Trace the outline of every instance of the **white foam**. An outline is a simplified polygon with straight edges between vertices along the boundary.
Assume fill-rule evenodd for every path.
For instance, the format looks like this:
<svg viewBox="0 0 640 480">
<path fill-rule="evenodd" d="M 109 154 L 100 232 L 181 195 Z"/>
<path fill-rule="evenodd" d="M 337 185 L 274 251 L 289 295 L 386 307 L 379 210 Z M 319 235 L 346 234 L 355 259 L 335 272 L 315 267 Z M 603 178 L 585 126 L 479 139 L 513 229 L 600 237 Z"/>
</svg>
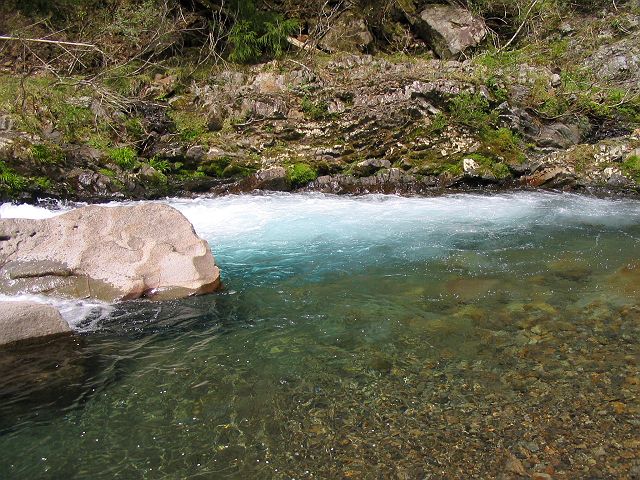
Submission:
<svg viewBox="0 0 640 480">
<path fill-rule="evenodd" d="M 53 217 L 62 214 L 70 208 L 49 209 L 28 204 L 20 204 L 4 203 L 0 205 L 0 218 L 14 218 L 37 219 L 44 219 Z"/>
<path fill-rule="evenodd" d="M 61 315 L 71 328 L 77 331 L 91 331 L 96 329 L 102 320 L 106 319 L 114 310 L 114 306 L 107 303 L 94 300 L 75 300 L 27 294 L 13 296 L 0 294 L 0 302 L 17 301 L 32 302 L 50 305 L 58 309 Z"/>
<path fill-rule="evenodd" d="M 576 195 L 534 192 L 519 192 L 496 195 L 480 195 L 462 194 L 428 198 L 373 195 L 354 197 L 317 194 L 302 194 L 236 195 L 214 198 L 184 199 L 170 199 L 166 202 L 178 209 L 193 223 L 197 233 L 214 244 L 235 240 L 242 243 L 261 241 L 273 242 L 280 239 L 289 243 L 305 243 L 320 237 L 324 240 L 337 239 L 380 239 L 400 234 L 427 233 L 442 235 L 476 232 L 494 232 L 506 229 L 528 229 L 546 225 L 585 224 L 617 227 L 637 223 L 640 218 L 640 202 L 636 200 L 607 200 Z"/>
</svg>

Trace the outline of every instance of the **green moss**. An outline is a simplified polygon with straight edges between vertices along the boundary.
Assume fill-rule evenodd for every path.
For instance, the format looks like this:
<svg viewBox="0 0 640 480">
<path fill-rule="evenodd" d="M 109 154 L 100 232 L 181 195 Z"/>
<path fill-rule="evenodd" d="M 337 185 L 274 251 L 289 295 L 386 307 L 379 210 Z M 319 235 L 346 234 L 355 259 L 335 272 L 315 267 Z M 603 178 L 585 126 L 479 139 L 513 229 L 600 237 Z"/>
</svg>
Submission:
<svg viewBox="0 0 640 480">
<path fill-rule="evenodd" d="M 206 175 L 214 177 L 223 177 L 225 169 L 231 164 L 232 159 L 227 156 L 221 156 L 223 157 L 216 158 L 198 167 L 198 170 L 205 173 Z"/>
<path fill-rule="evenodd" d="M 91 134 L 90 134 L 88 138 L 86 143 L 91 147 L 101 151 L 106 151 L 113 146 L 110 138 L 101 132 L 96 132 Z"/>
<path fill-rule="evenodd" d="M 289 166 L 287 170 L 287 176 L 293 188 L 297 188 L 306 185 L 316 179 L 318 175 L 316 170 L 308 165 L 304 163 L 296 163 Z"/>
<path fill-rule="evenodd" d="M 118 148 L 113 148 L 108 151 L 108 156 L 113 162 L 124 170 L 132 170 L 139 164 L 136 151 L 129 147 L 116 147 Z"/>
<path fill-rule="evenodd" d="M 103 169 L 99 169 L 98 172 L 99 173 L 110 178 L 114 178 L 116 177 L 116 173 L 115 172 L 111 170 L 106 168 L 101 168 Z"/>
<path fill-rule="evenodd" d="M 142 138 L 145 133 L 144 128 L 142 124 L 141 119 L 136 117 L 133 117 L 128 119 L 124 122 L 124 126 L 127 133 L 130 137 L 136 140 Z"/>
<path fill-rule="evenodd" d="M 177 174 L 178 178 L 181 180 L 191 180 L 203 178 L 207 176 L 203 171 L 199 170 L 180 170 Z"/>
<path fill-rule="evenodd" d="M 176 130 L 181 139 L 186 142 L 192 142 L 204 136 L 208 131 L 206 119 L 200 114 L 196 112 L 184 111 L 173 111 L 169 114 L 176 126 Z"/>
<path fill-rule="evenodd" d="M 507 101 L 509 98 L 509 93 L 498 77 L 494 76 L 490 76 L 485 83 L 496 102 L 501 103 Z"/>
<path fill-rule="evenodd" d="M 451 118 L 455 123 L 476 129 L 486 128 L 486 126 L 495 123 L 497 116 L 490 108 L 489 101 L 486 97 L 478 93 L 463 92 L 452 99 L 449 106 L 449 111 Z"/>
<path fill-rule="evenodd" d="M 491 49 L 477 56 L 474 61 L 478 64 L 486 67 L 491 70 L 495 70 L 507 67 L 512 67 L 521 63 L 523 56 L 522 52 L 517 50 L 505 50 Z"/>
<path fill-rule="evenodd" d="M 622 165 L 622 170 L 625 175 L 632 178 L 636 181 L 640 181 L 640 156 L 632 155 L 625 160 Z"/>
<path fill-rule="evenodd" d="M 482 144 L 480 150 L 481 153 L 497 160 L 505 162 L 509 164 L 522 164 L 526 159 L 523 149 L 522 140 L 508 128 L 501 128 L 497 129 L 483 129 L 481 133 Z"/>
<path fill-rule="evenodd" d="M 448 125 L 449 125 L 449 121 L 447 117 L 442 113 L 438 113 L 431 119 L 431 124 L 427 127 L 427 131 L 430 136 L 440 134 L 445 131 Z"/>
<path fill-rule="evenodd" d="M 464 171 L 462 166 L 460 162 L 456 162 L 454 163 L 446 163 L 442 164 L 437 173 L 443 174 L 445 173 L 449 174 L 453 176 L 457 176 L 462 175 Z"/>
<path fill-rule="evenodd" d="M 246 177 L 255 171 L 255 170 L 245 166 L 234 163 L 232 163 L 225 168 L 222 172 L 221 176 L 225 178 L 236 177 Z"/>
</svg>

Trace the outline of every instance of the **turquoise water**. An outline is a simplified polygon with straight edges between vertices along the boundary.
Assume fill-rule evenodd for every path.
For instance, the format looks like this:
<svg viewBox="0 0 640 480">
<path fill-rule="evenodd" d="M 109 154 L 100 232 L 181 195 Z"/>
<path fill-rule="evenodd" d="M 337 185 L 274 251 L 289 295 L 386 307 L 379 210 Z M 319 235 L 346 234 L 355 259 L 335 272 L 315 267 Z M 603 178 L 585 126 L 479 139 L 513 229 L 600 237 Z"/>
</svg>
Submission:
<svg viewBox="0 0 640 480">
<path fill-rule="evenodd" d="M 3 353 L 0 366 L 4 381 L 0 391 L 0 478 L 490 478 L 503 470 L 505 451 L 520 457 L 528 472 L 553 467 L 560 479 L 588 475 L 615 476 L 597 458 L 594 466 L 582 452 L 612 442 L 620 445 L 611 461 L 628 474 L 638 447 L 627 443 L 638 430 L 638 334 L 640 326 L 640 202 L 543 193 L 516 193 L 492 196 L 458 195 L 435 198 L 403 198 L 391 196 L 339 197 L 316 195 L 229 196 L 224 198 L 168 201 L 192 221 L 198 233 L 209 241 L 223 275 L 224 290 L 216 294 L 169 303 L 132 302 L 115 305 L 107 317 L 97 312 L 74 323 L 79 336 L 50 342 L 47 346 Z M 522 444 L 537 443 L 537 451 L 523 450 Z"/>
</svg>

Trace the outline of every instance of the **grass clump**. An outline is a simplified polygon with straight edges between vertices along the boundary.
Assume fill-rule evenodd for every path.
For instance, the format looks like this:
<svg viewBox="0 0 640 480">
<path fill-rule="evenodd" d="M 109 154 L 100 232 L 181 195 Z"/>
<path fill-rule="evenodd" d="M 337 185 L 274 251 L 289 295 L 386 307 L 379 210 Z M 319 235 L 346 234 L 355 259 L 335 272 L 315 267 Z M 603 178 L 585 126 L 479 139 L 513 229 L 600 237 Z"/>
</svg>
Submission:
<svg viewBox="0 0 640 480">
<path fill-rule="evenodd" d="M 29 179 L 16 173 L 2 161 L 0 161 L 0 193 L 8 194 L 10 196 L 15 196 L 19 193 L 25 190 L 29 183 Z"/>
<path fill-rule="evenodd" d="M 58 146 L 54 146 L 45 144 L 33 144 L 30 148 L 31 157 L 36 161 L 42 164 L 60 164 L 64 159 L 64 155 L 62 151 Z"/>
<path fill-rule="evenodd" d="M 131 170 L 135 168 L 138 163 L 138 159 L 136 151 L 129 147 L 117 147 L 109 150 L 108 153 L 108 157 L 117 165 L 124 170 Z"/>
<path fill-rule="evenodd" d="M 495 123 L 497 116 L 490 108 L 489 100 L 484 96 L 478 93 L 463 92 L 452 99 L 449 107 L 449 111 L 452 121 L 458 124 L 479 130 L 484 128 L 488 125 Z"/>
<path fill-rule="evenodd" d="M 312 119 L 317 121 L 325 119 L 329 117 L 328 106 L 326 102 L 321 100 L 317 101 L 313 101 L 309 96 L 305 95 L 302 100 L 301 104 L 301 108 L 305 115 Z"/>
<path fill-rule="evenodd" d="M 481 154 L 476 153 L 465 156 L 475 161 L 479 166 L 481 171 L 493 175 L 497 179 L 502 179 L 506 178 L 510 176 L 510 172 L 508 166 L 501 162 L 497 161 L 493 158 Z"/>
<path fill-rule="evenodd" d="M 632 155 L 627 158 L 622 164 L 622 170 L 625 175 L 632 178 L 636 181 L 640 181 L 640 156 L 636 155 Z"/>
<path fill-rule="evenodd" d="M 316 170 L 308 165 L 304 163 L 296 163 L 289 166 L 287 170 L 287 176 L 293 188 L 296 188 L 304 186 L 313 181 L 317 178 L 318 174 Z"/>
<path fill-rule="evenodd" d="M 173 166 L 169 161 L 165 159 L 161 159 L 155 156 L 149 160 L 149 165 L 157 171 L 163 174 L 165 174 L 173 170 Z"/>
</svg>

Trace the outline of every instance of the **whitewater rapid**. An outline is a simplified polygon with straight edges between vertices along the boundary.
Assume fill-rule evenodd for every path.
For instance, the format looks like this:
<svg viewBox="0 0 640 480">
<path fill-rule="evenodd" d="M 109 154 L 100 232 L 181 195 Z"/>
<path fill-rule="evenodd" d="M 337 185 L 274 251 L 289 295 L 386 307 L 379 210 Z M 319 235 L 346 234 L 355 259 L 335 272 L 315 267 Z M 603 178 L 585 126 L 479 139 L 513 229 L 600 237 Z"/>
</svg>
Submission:
<svg viewBox="0 0 640 480">
<path fill-rule="evenodd" d="M 600 199 L 571 194 L 527 192 L 493 195 L 460 194 L 429 198 L 386 195 L 344 196 L 317 194 L 288 194 L 234 195 L 212 198 L 180 199 L 171 198 L 159 201 L 179 209 L 192 223 L 197 233 L 208 241 L 224 275 L 225 263 L 237 265 L 260 265 L 265 269 L 285 272 L 294 265 L 307 262 L 309 275 L 321 275 L 331 271 L 344 271 L 357 266 L 398 257 L 398 261 L 414 261 L 448 255 L 451 251 L 469 248 L 499 248 L 512 235 L 534 233 L 544 228 L 562 226 L 574 230 L 578 236 L 582 227 L 620 228 L 640 223 L 640 201 L 629 199 Z M 59 308 L 70 325 L 77 330 L 94 330 L 111 312 L 114 306 L 95 301 L 54 299 L 33 295 L 17 298 L 52 304 Z M 72 208 L 67 205 L 47 208 L 33 205 L 4 203 L 0 207 L 0 218 L 19 218 L 42 219 L 59 215 Z M 0 302 L 17 299 L 3 294 Z M 113 202 L 104 205 L 115 206 L 124 204 Z"/>
</svg>

